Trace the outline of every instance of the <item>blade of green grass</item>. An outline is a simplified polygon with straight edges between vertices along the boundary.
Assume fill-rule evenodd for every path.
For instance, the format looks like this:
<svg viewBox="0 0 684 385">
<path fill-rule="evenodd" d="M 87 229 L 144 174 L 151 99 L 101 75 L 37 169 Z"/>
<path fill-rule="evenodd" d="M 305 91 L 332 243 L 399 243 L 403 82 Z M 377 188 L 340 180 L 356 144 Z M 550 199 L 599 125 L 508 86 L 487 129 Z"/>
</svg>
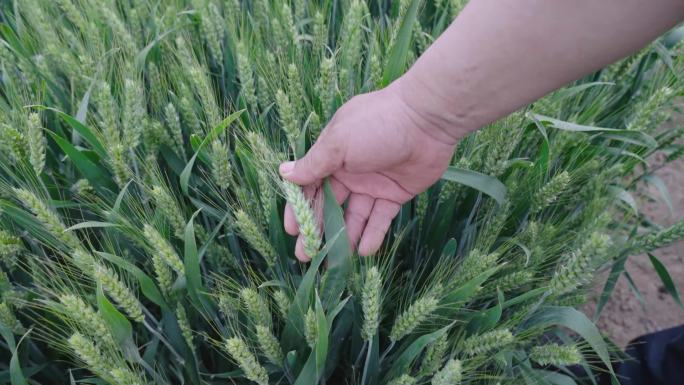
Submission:
<svg viewBox="0 0 684 385">
<path fill-rule="evenodd" d="M 412 40 L 414 27 L 417 17 L 420 0 L 412 0 L 402 22 L 393 46 L 390 48 L 388 60 L 383 74 L 382 87 L 386 86 L 403 74 L 407 64 L 409 51 Z"/>
<path fill-rule="evenodd" d="M 344 219 L 341 207 L 337 203 L 329 182 L 326 180 L 324 184 L 324 225 L 326 240 L 331 244 L 329 252 L 327 256 L 327 269 L 321 291 L 325 309 L 329 310 L 336 306 L 342 293 L 345 288 L 352 266 L 352 252 L 346 231 Z M 334 237 L 335 241 L 331 241 Z"/>
<path fill-rule="evenodd" d="M 491 197 L 502 205 L 506 197 L 507 191 L 505 185 L 496 178 L 473 171 L 450 166 L 443 174 L 442 179 L 451 181 L 462 184 L 475 189 Z"/>
<path fill-rule="evenodd" d="M 44 108 L 54 112 L 74 130 L 80 134 L 90 145 L 100 158 L 106 159 L 108 156 L 105 148 L 91 129 L 84 122 L 85 120 L 81 121 L 78 119 L 57 109 L 49 107 Z M 84 115 L 83 119 L 85 119 Z"/>
<path fill-rule="evenodd" d="M 88 157 L 78 150 L 69 142 L 63 138 L 52 132 L 48 131 L 58 145 L 71 160 L 75 166 L 98 191 L 104 188 L 114 189 L 114 185 L 106 170 L 100 166 L 92 162 Z"/>
<path fill-rule="evenodd" d="M 542 122 L 548 123 L 550 127 L 567 131 L 593 133 L 600 133 L 603 137 L 617 140 L 649 148 L 653 148 L 657 147 L 657 141 L 652 137 L 644 132 L 629 130 L 589 126 L 568 122 L 542 115 L 537 114 L 533 114 L 534 118 Z"/>
<path fill-rule="evenodd" d="M 18 351 L 22 341 L 25 339 L 29 332 L 28 332 L 22 336 L 16 347 L 12 352 L 12 356 L 10 360 L 10 369 L 11 385 L 28 385 L 28 381 L 27 381 L 22 369 L 21 365 Z"/>
<path fill-rule="evenodd" d="M 684 309 L 684 305 L 682 302 L 675 284 L 665 265 L 660 261 L 657 257 L 650 253 L 648 253 L 649 259 L 655 270 L 662 282 L 665 288 L 675 301 L 678 305 Z"/>
</svg>

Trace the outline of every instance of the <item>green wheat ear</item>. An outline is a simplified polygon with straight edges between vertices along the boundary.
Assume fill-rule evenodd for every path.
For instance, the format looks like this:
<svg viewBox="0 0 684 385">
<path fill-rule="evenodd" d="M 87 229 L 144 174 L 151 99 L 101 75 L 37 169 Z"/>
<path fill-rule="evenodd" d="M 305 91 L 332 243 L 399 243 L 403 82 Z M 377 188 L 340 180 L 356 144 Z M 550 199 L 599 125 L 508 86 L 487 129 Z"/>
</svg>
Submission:
<svg viewBox="0 0 684 385">
<path fill-rule="evenodd" d="M 236 224 L 241 234 L 250 245 L 261 254 L 269 265 L 274 265 L 277 257 L 276 253 L 273 247 L 263 234 L 259 227 L 249 216 L 244 210 L 237 210 L 235 213 Z"/>
<path fill-rule="evenodd" d="M 464 259 L 458 272 L 458 282 L 466 282 L 475 277 L 479 274 L 495 266 L 500 256 L 498 253 L 488 253 L 486 254 L 477 249 L 473 249 Z"/>
<path fill-rule="evenodd" d="M 325 16 L 320 12 L 321 11 L 317 9 L 313 17 L 313 42 L 312 44 L 313 48 L 313 52 L 322 52 L 323 49 L 327 42 L 328 28 L 325 20 Z"/>
<path fill-rule="evenodd" d="M 436 341 L 429 345 L 423 358 L 419 372 L 423 375 L 431 375 L 438 371 L 447 352 L 448 346 L 448 334 L 443 333 Z"/>
<path fill-rule="evenodd" d="M 431 382 L 432 385 L 449 385 L 460 384 L 462 375 L 462 365 L 460 360 L 451 359 L 445 364 L 443 368 L 434 375 Z"/>
<path fill-rule="evenodd" d="M 336 78 L 337 80 L 337 74 L 335 70 L 335 61 L 331 58 L 324 57 L 321 61 L 319 72 L 319 80 L 316 87 L 323 107 L 323 119 L 325 120 L 331 117 L 333 110 L 333 103 L 337 89 Z"/>
<path fill-rule="evenodd" d="M 16 266 L 18 254 L 20 253 L 23 248 L 21 244 L 21 239 L 3 230 L 0 230 L 0 259 L 8 268 L 12 269 Z"/>
<path fill-rule="evenodd" d="M 530 359 L 543 366 L 549 365 L 560 366 L 567 366 L 579 364 L 582 360 L 582 355 L 575 345 L 571 345 L 561 346 L 563 345 L 553 344 L 541 345 L 532 347 L 530 354 Z"/>
<path fill-rule="evenodd" d="M 137 322 L 144 322 L 142 307 L 131 290 L 121 281 L 116 273 L 103 265 L 96 264 L 94 267 L 94 279 L 101 284 L 104 291 L 107 294 L 128 314 L 130 318 Z"/>
<path fill-rule="evenodd" d="M 604 260 L 611 244 L 610 238 L 606 234 L 593 233 L 584 243 L 579 250 L 573 251 L 567 261 L 561 265 L 552 278 L 550 282 L 550 287 L 552 292 L 557 295 L 565 294 L 588 282 L 593 275 L 593 268 Z"/>
<path fill-rule="evenodd" d="M 389 385 L 412 385 L 416 384 L 417 380 L 416 378 L 411 376 L 407 374 L 404 374 L 399 377 L 389 382 Z"/>
<path fill-rule="evenodd" d="M 77 356 L 87 365 L 90 370 L 99 375 L 106 375 L 109 373 L 111 365 L 104 355 L 92 341 L 82 334 L 77 332 L 72 335 L 68 340 L 68 344 Z"/>
<path fill-rule="evenodd" d="M 153 252 L 157 253 L 162 260 L 177 273 L 182 276 L 185 276 L 185 268 L 182 261 L 172 246 L 155 228 L 148 224 L 144 224 L 144 235 L 152 247 Z"/>
<path fill-rule="evenodd" d="M 76 195 L 82 198 L 86 198 L 93 197 L 94 189 L 93 187 L 87 179 L 79 179 L 71 186 L 70 191 Z"/>
<path fill-rule="evenodd" d="M 268 304 L 256 290 L 251 288 L 244 288 L 240 290 L 240 297 L 244 305 L 248 315 L 257 325 L 270 326 L 272 321 L 270 310 Z"/>
<path fill-rule="evenodd" d="M 288 66 L 287 75 L 287 80 L 289 97 L 292 102 L 294 110 L 296 116 L 303 116 L 305 112 L 304 107 L 304 95 L 301 90 L 301 86 L 302 82 L 297 65 L 292 63 Z"/>
<path fill-rule="evenodd" d="M 115 384 L 139 385 L 143 385 L 143 382 L 141 382 L 141 376 L 139 373 L 135 373 L 130 370 L 126 368 L 113 368 L 109 373 Z"/>
<path fill-rule="evenodd" d="M 495 290 L 498 289 L 505 292 L 519 287 L 526 284 L 530 283 L 534 278 L 534 273 L 530 271 L 516 271 L 509 274 L 503 276 L 494 282 L 496 286 L 491 288 Z"/>
<path fill-rule="evenodd" d="M 124 80 L 124 100 L 123 113 L 123 139 L 128 148 L 134 148 L 139 145 L 143 132 L 143 121 L 146 114 L 144 110 L 145 101 L 141 84 L 136 80 L 129 78 Z"/>
<path fill-rule="evenodd" d="M 231 166 L 229 153 L 230 149 L 227 145 L 219 140 L 214 140 L 211 145 L 212 167 L 212 173 L 214 180 L 220 189 L 224 191 L 228 190 L 232 182 L 232 176 L 233 172 Z"/>
<path fill-rule="evenodd" d="M 289 96 L 280 88 L 276 93 L 275 99 L 280 119 L 281 126 L 292 148 L 295 148 L 300 131 L 299 122 L 295 109 Z"/>
<path fill-rule="evenodd" d="M 22 324 L 20 320 L 16 318 L 16 316 L 9 304 L 4 301 L 0 303 L 0 323 L 6 327 L 15 334 L 21 334 L 25 332 L 25 329 Z"/>
<path fill-rule="evenodd" d="M 273 92 L 270 87 L 266 80 L 263 76 L 257 76 L 257 94 L 258 104 L 262 110 L 266 110 L 272 102 L 273 98 Z"/>
<path fill-rule="evenodd" d="M 100 343 L 108 347 L 116 347 L 115 342 L 112 334 L 106 322 L 100 313 L 94 311 L 91 306 L 78 296 L 71 294 L 64 294 L 58 298 L 63 307 L 63 314 L 79 325 L 82 330 L 87 332 Z"/>
<path fill-rule="evenodd" d="M 564 171 L 556 175 L 533 196 L 531 211 L 533 213 L 538 213 L 558 200 L 560 196 L 567 188 L 571 180 L 569 173 Z"/>
<path fill-rule="evenodd" d="M 268 374 L 265 368 L 261 366 L 254 355 L 241 338 L 235 337 L 226 340 L 225 347 L 226 350 L 237 363 L 244 372 L 246 378 L 260 385 L 268 385 L 269 381 Z"/>
<path fill-rule="evenodd" d="M 36 113 L 30 113 L 28 120 L 28 128 L 27 132 L 29 145 L 29 156 L 30 162 L 34 170 L 37 175 L 41 174 L 45 166 L 46 139 L 43 133 L 43 128 L 40 120 L 40 116 Z"/>
<path fill-rule="evenodd" d="M 300 187 L 290 182 L 284 182 L 282 183 L 286 198 L 291 205 L 298 224 L 300 233 L 303 237 L 304 249 L 307 255 L 313 258 L 318 252 L 322 242 L 318 224 L 316 220 L 308 199 L 304 195 Z"/>
<path fill-rule="evenodd" d="M 662 87 L 657 90 L 644 102 L 636 108 L 636 112 L 627 126 L 627 130 L 640 131 L 648 131 L 654 127 L 653 121 L 655 116 L 657 116 L 660 109 L 674 94 L 673 90 L 669 87 Z"/>
<path fill-rule="evenodd" d="M 122 189 L 133 177 L 133 173 L 130 168 L 128 162 L 128 156 L 125 145 L 118 143 L 112 145 L 110 152 L 110 157 L 109 162 L 115 177 L 116 184 Z"/>
<path fill-rule="evenodd" d="M 390 341 L 397 341 L 409 334 L 422 323 L 430 317 L 433 312 L 437 309 L 439 302 L 437 295 L 434 290 L 433 290 L 417 300 L 409 306 L 409 308 L 402 312 L 396 320 L 390 334 Z"/>
<path fill-rule="evenodd" d="M 214 3 L 206 4 L 202 13 L 200 28 L 201 33 L 207 43 L 209 53 L 213 61 L 218 62 L 222 60 L 222 43 L 224 39 L 224 32 L 223 25 L 225 22 L 220 12 Z"/>
<path fill-rule="evenodd" d="M 462 349 L 466 355 L 473 356 L 495 351 L 513 342 L 514 338 L 513 334 L 507 329 L 498 329 L 482 334 L 470 337 L 463 342 Z"/>
<path fill-rule="evenodd" d="M 150 193 L 155 203 L 159 209 L 167 219 L 173 228 L 175 236 L 183 239 L 186 221 L 178 204 L 170 193 L 166 189 L 159 185 L 154 185 L 151 190 Z"/>
<path fill-rule="evenodd" d="M 273 293 L 273 299 L 276 304 L 281 315 L 283 319 L 287 319 L 291 303 L 289 296 L 282 290 L 278 290 Z"/>
<path fill-rule="evenodd" d="M 18 164 L 24 161 L 27 157 L 26 150 L 28 147 L 28 141 L 24 134 L 23 134 L 15 128 L 3 123 L 0 127 L 3 140 L 8 148 L 13 163 Z"/>
<path fill-rule="evenodd" d="M 185 149 L 183 135 L 183 130 L 181 125 L 179 112 L 176 108 L 173 103 L 168 103 L 164 109 L 164 114 L 165 120 L 168 126 L 172 136 L 174 144 L 176 148 L 185 159 Z"/>
<path fill-rule="evenodd" d="M 313 309 L 309 309 L 305 315 L 304 322 L 304 333 L 306 341 L 309 347 L 314 348 L 316 344 L 317 338 L 317 331 L 318 327 L 316 314 Z"/>
<path fill-rule="evenodd" d="M 240 300 L 229 295 L 225 293 L 221 293 L 219 297 L 218 304 L 218 308 L 224 318 L 229 319 L 234 318 L 239 310 Z"/>
<path fill-rule="evenodd" d="M 284 359 L 281 347 L 279 341 L 273 334 L 269 327 L 262 325 L 256 325 L 256 334 L 258 343 L 261 350 L 268 360 L 273 364 L 282 368 L 282 363 Z"/>
<path fill-rule="evenodd" d="M 684 238 L 684 219 L 667 228 L 659 231 L 637 237 L 633 242 L 633 247 L 636 252 L 649 252 L 659 248 L 664 247 Z"/>
<path fill-rule="evenodd" d="M 381 299 L 382 277 L 377 267 L 373 266 L 366 273 L 364 285 L 362 291 L 362 305 L 364 320 L 361 333 L 363 338 L 366 340 L 370 340 L 376 334 L 380 318 Z"/>
<path fill-rule="evenodd" d="M 17 188 L 13 188 L 12 190 L 19 201 L 36 216 L 36 218 L 53 237 L 65 243 L 69 248 L 79 248 L 80 242 L 73 233 L 65 231 L 66 227 L 56 213 L 50 208 L 36 195 L 28 190 Z"/>
<path fill-rule="evenodd" d="M 193 332 L 184 306 L 179 303 L 176 309 L 176 315 L 181 333 L 187 344 L 191 349 L 194 349 L 194 343 Z"/>
<path fill-rule="evenodd" d="M 156 253 L 152 257 L 152 265 L 156 280 L 163 294 L 168 298 L 172 295 L 172 287 L 174 282 L 172 270 L 171 270 L 166 262 Z"/>
</svg>

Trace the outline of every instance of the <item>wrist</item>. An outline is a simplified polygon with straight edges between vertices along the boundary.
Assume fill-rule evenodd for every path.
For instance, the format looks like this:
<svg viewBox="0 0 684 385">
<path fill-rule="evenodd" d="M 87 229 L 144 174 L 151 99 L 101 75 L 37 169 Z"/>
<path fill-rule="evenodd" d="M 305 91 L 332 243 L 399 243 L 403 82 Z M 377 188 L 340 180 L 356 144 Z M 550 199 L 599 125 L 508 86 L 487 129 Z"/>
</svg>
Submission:
<svg viewBox="0 0 684 385">
<path fill-rule="evenodd" d="M 456 107 L 458 103 L 440 98 L 439 94 L 432 89 L 433 87 L 420 79 L 410 70 L 388 86 L 393 87 L 402 103 L 416 115 L 421 122 L 420 128 L 428 135 L 440 141 L 454 145 L 461 139 L 478 128 L 468 124 L 469 117 L 467 113 L 459 113 Z"/>
</svg>

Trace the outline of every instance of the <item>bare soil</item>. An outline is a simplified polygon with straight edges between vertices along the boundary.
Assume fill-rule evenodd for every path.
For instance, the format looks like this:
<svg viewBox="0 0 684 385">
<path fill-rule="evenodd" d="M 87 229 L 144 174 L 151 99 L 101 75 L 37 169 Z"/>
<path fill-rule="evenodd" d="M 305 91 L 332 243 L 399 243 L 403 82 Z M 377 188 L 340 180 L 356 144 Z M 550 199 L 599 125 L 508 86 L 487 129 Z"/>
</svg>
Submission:
<svg viewBox="0 0 684 385">
<path fill-rule="evenodd" d="M 641 335 L 684 324 L 684 309 L 678 306 L 666 290 L 646 255 L 630 257 L 626 267 L 644 302 L 640 301 L 624 276 L 620 277 L 612 296 L 604 309 L 598 322 L 599 328 L 616 342 L 619 347 L 623 348 L 632 340 Z M 657 200 L 642 200 L 638 206 L 655 222 L 667 227 L 684 217 L 684 159 L 671 163 L 656 172 L 666 184 L 670 192 L 673 209 L 672 213 L 657 191 L 653 186 L 647 188 Z M 684 240 L 654 253 L 667 268 L 679 292 L 684 295 Z M 607 274 L 597 281 L 593 292 L 592 301 L 585 306 L 585 312 L 591 317 L 594 313 L 595 299 L 601 292 Z M 659 164 L 663 159 L 656 159 L 654 164 Z M 678 120 L 683 125 L 684 119 Z"/>
</svg>

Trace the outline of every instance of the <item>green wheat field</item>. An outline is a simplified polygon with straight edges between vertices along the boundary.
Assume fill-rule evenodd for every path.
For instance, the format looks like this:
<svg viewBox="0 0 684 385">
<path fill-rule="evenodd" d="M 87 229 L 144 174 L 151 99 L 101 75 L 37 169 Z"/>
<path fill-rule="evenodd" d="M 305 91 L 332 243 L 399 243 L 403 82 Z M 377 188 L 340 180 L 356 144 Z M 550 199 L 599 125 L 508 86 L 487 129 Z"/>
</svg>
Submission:
<svg viewBox="0 0 684 385">
<path fill-rule="evenodd" d="M 354 255 L 346 238 L 342 210 L 326 183 L 322 200 L 311 203 L 297 186 L 281 181 L 276 171 L 281 160 L 301 158 L 339 106 L 354 95 L 383 87 L 402 74 L 460 12 L 466 1 L 308 0 L 1 0 L 0 13 L 0 384 L 260 384 L 320 385 L 592 384 L 600 374 L 620 383 L 613 370 L 624 355 L 598 331 L 591 319 L 575 309 L 587 300 L 588 286 L 604 271 L 608 277 L 597 304 L 599 314 L 630 256 L 647 253 L 684 237 L 684 220 L 666 228 L 645 218 L 636 202 L 643 198 L 668 199 L 667 189 L 648 164 L 653 153 L 665 154 L 668 163 L 684 155 L 684 129 L 662 130 L 677 97 L 683 95 L 684 47 L 682 30 L 672 31 L 633 56 L 566 87 L 460 141 L 445 178 L 402 208 L 381 251 L 367 259 Z M 294 239 L 284 234 L 282 212 L 286 201 L 293 205 L 312 262 L 300 264 L 293 255 Z M 680 300 L 665 266 L 651 253 L 649 257 L 669 293 Z M 645 183 L 656 187 L 661 196 L 643 197 Z M 324 206 L 323 229 L 316 223 L 315 205 Z"/>
</svg>

